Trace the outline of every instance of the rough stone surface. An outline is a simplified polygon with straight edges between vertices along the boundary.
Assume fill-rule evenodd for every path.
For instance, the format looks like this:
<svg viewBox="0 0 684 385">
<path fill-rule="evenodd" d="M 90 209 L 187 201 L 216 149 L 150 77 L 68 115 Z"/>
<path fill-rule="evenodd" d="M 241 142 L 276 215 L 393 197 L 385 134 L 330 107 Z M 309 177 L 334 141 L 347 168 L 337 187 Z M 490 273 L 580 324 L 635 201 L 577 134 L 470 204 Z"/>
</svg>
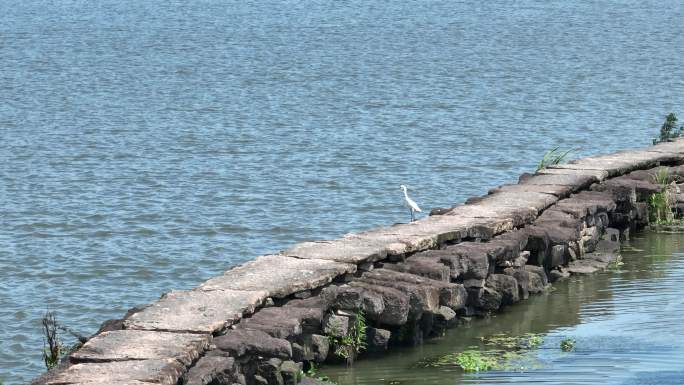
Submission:
<svg viewBox="0 0 684 385">
<path fill-rule="evenodd" d="M 455 327 L 458 321 L 457 314 L 455 311 L 448 307 L 442 306 L 435 315 L 435 327 L 438 331 L 443 330 L 449 328 Z"/>
<path fill-rule="evenodd" d="M 367 341 L 369 351 L 377 352 L 386 350 L 392 333 L 388 330 L 370 327 L 368 327 L 367 330 L 368 343 Z"/>
<path fill-rule="evenodd" d="M 198 360 L 196 364 L 183 376 L 183 385 L 190 385 L 228 384 L 238 383 L 237 367 L 234 359 L 225 355 L 214 355 L 208 354 Z"/>
<path fill-rule="evenodd" d="M 416 287 L 421 292 L 420 295 L 423 301 L 427 302 L 427 308 L 421 311 L 427 311 L 434 309 L 435 303 L 448 307 L 457 310 L 461 308 L 465 305 L 466 293 L 463 285 L 431 279 L 410 274 L 402 273 L 397 272 L 383 268 L 364 274 L 363 278 L 373 279 L 379 281 L 387 281 L 389 287 L 402 286 L 410 285 Z"/>
<path fill-rule="evenodd" d="M 213 342 L 217 349 L 227 352 L 233 357 L 242 357 L 248 355 L 257 355 L 284 359 L 288 359 L 292 357 L 292 349 L 290 344 L 287 340 L 275 338 L 262 331 L 246 329 L 228 331 L 225 335 L 214 338 Z"/>
<path fill-rule="evenodd" d="M 574 193 L 575 192 L 587 188 L 593 183 L 598 182 L 598 180 L 594 175 L 578 174 L 549 174 L 545 175 L 522 175 L 519 183 L 525 185 L 561 185 L 570 187 Z"/>
<path fill-rule="evenodd" d="M 468 238 L 474 238 L 489 239 L 496 235 L 531 222 L 536 217 L 537 209 L 527 207 L 499 206 L 476 203 L 454 207 L 448 212 L 447 216 L 456 216 L 462 218 L 466 218 L 479 219 L 478 223 L 473 223 L 468 232 Z"/>
<path fill-rule="evenodd" d="M 562 185 L 545 185 L 523 184 L 515 184 L 513 185 L 503 185 L 489 191 L 490 194 L 501 192 L 515 193 L 524 192 L 529 192 L 549 194 L 562 199 L 568 197 L 572 193 L 572 189 L 570 186 Z"/>
<path fill-rule="evenodd" d="M 442 262 L 448 265 L 451 269 L 451 277 L 459 280 L 480 279 L 485 279 L 490 271 L 490 259 L 488 253 L 489 247 L 481 243 L 466 242 L 447 247 L 445 250 L 452 254 L 448 256 L 441 257 Z"/>
<path fill-rule="evenodd" d="M 298 364 L 293 361 L 289 360 L 281 363 L 280 369 L 283 380 L 284 385 L 297 385 L 297 379 L 299 375 L 301 368 Z"/>
<path fill-rule="evenodd" d="M 174 291 L 164 295 L 161 299 L 124 321 L 125 329 L 144 330 L 213 333 L 221 330 L 239 320 L 244 313 L 252 313 L 257 306 L 266 298 L 267 293 L 263 291 L 245 291 L 223 290 L 203 291 L 198 289 L 187 291 Z"/>
<path fill-rule="evenodd" d="M 520 192 L 496 192 L 484 197 L 471 198 L 466 201 L 466 205 L 477 205 L 492 208 L 527 208 L 535 211 L 535 214 L 537 214 L 558 201 L 557 197 L 546 193 L 530 192 Z"/>
<path fill-rule="evenodd" d="M 270 255 L 259 257 L 252 261 L 245 263 L 227 271 L 223 275 L 209 280 L 199 287 L 204 291 L 217 290 L 265 291 L 269 297 L 281 298 L 294 293 L 316 288 L 328 283 L 338 276 L 356 271 L 356 265 L 347 263 L 340 263 L 323 259 L 301 259 L 288 257 L 280 255 Z"/>
<path fill-rule="evenodd" d="M 350 325 L 350 318 L 346 316 L 329 313 L 325 318 L 323 324 L 323 332 L 327 335 L 337 337 L 343 337 L 347 335 L 349 331 Z"/>
<path fill-rule="evenodd" d="M 358 287 L 381 296 L 383 303 L 381 312 L 369 311 L 365 315 L 370 319 L 385 325 L 402 325 L 407 322 L 410 306 L 410 299 L 408 295 L 394 288 L 384 287 L 355 281 L 350 283 L 350 286 Z"/>
<path fill-rule="evenodd" d="M 559 164 L 550 166 L 537 172 L 538 175 L 576 175 L 589 176 L 594 178 L 598 181 L 602 181 L 610 175 L 607 171 L 598 169 L 588 169 L 580 167 L 573 165 Z"/>
<path fill-rule="evenodd" d="M 531 265 L 525 265 L 525 270 L 533 274 L 538 276 L 540 281 L 542 285 L 542 287 L 545 287 L 548 283 L 548 278 L 546 273 L 543 267 Z"/>
<path fill-rule="evenodd" d="M 211 340 L 211 335 L 202 334 L 177 333 L 133 330 L 122 330 L 101 333 L 88 341 L 77 351 L 70 356 L 70 361 L 75 363 L 159 359 L 175 358 L 185 365 L 188 366 L 201 355 L 208 346 Z"/>
<path fill-rule="evenodd" d="M 491 274 L 486 281 L 486 285 L 501 294 L 501 305 L 512 305 L 520 300 L 517 280 L 509 275 L 502 274 Z"/>
<path fill-rule="evenodd" d="M 150 384 L 163 385 L 175 385 L 185 370 L 184 366 L 178 361 L 174 359 L 166 359 L 162 360 L 140 360 L 94 363 L 84 363 L 72 365 L 61 373 L 57 373 L 52 379 L 48 380 L 45 384 L 54 385 L 79 384 L 98 385 Z"/>
</svg>

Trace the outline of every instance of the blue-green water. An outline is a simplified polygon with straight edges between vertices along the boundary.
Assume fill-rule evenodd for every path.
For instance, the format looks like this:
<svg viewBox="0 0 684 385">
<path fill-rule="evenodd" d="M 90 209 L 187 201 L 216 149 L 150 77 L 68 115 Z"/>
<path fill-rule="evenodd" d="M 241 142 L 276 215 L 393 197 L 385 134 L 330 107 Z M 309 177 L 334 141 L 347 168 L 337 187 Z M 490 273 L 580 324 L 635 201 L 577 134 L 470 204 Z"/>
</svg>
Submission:
<svg viewBox="0 0 684 385">
<path fill-rule="evenodd" d="M 352 369 L 341 367 L 323 367 L 321 371 L 342 385 L 449 385 L 463 384 L 616 385 L 680 385 L 684 383 L 684 286 L 684 235 L 638 234 L 622 252 L 624 264 L 616 270 L 585 277 L 574 277 L 568 281 L 555 284 L 553 292 L 533 297 L 487 319 L 477 319 L 466 325 L 449 331 L 445 337 L 433 340 L 418 348 L 399 348 L 382 355 L 359 360 Z M 425 368 L 418 364 L 424 360 L 462 351 L 480 344 L 479 338 L 498 333 L 519 336 L 528 333 L 540 334 L 544 341 L 539 347 L 505 364 L 506 369 L 467 375 L 458 367 Z M 560 342 L 567 338 L 575 340 L 574 351 L 564 353 L 560 348 Z"/>
<path fill-rule="evenodd" d="M 69 1 L 48 2 L 0 0 L 0 379 L 11 384 L 31 378 L 42 370 L 39 318 L 49 307 L 65 325 L 91 334 L 104 319 L 121 316 L 130 306 L 149 302 L 171 288 L 188 288 L 236 263 L 304 240 L 336 237 L 347 232 L 408 220 L 398 184 L 414 186 L 413 196 L 423 208 L 451 205 L 532 169 L 545 150 L 558 145 L 580 149 L 577 156 L 647 145 L 666 114 L 684 106 L 684 71 L 678 49 L 684 45 L 684 4 L 674 0 L 572 1 L 296 1 Z"/>
</svg>

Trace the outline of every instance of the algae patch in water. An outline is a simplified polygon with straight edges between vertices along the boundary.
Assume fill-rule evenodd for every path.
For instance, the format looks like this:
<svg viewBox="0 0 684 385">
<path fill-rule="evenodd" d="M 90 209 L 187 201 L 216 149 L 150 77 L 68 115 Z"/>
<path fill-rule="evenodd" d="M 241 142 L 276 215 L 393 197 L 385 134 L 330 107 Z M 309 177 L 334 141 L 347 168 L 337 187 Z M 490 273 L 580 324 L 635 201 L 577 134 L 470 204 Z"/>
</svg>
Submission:
<svg viewBox="0 0 684 385">
<path fill-rule="evenodd" d="M 522 370 L 540 366 L 535 357 L 529 353 L 539 347 L 543 342 L 543 338 L 537 334 L 528 333 L 520 336 L 513 336 L 502 333 L 480 338 L 480 346 L 472 346 L 463 351 L 450 353 L 421 360 L 415 365 L 426 368 L 436 368 L 454 366 L 459 367 L 466 372 L 476 372 L 494 370 Z"/>
</svg>

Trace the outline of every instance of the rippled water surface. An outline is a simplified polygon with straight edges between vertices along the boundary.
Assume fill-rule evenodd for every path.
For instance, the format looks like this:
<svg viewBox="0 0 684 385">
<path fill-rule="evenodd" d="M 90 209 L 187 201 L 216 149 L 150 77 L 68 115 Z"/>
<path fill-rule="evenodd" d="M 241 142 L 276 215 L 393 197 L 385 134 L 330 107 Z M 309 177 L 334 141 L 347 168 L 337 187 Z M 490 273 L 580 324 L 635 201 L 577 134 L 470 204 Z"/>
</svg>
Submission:
<svg viewBox="0 0 684 385">
<path fill-rule="evenodd" d="M 555 291 L 529 299 L 486 320 L 474 320 L 468 325 L 450 330 L 444 338 L 434 340 L 416 349 L 397 349 L 383 356 L 357 361 L 352 370 L 338 367 L 324 367 L 322 371 L 342 385 L 389 385 L 523 384 L 650 385 L 684 385 L 684 319 L 681 312 L 684 307 L 684 235 L 639 234 L 622 252 L 624 265 L 617 270 L 584 277 L 574 277 L 569 281 L 555 284 Z M 503 332 L 514 336 L 538 332 L 545 341 L 521 361 L 520 368 L 479 374 L 465 374 L 457 367 L 423 368 L 416 364 L 425 359 L 461 351 L 479 343 L 479 338 Z M 575 339 L 575 351 L 561 352 L 560 341 L 567 338 Z"/>
<path fill-rule="evenodd" d="M 347 232 L 407 220 L 398 184 L 413 185 L 413 196 L 424 208 L 451 205 L 532 169 L 545 150 L 558 145 L 578 148 L 577 156 L 647 145 L 667 112 L 684 107 L 684 69 L 678 49 L 684 46 L 684 4 L 676 0 L 568 1 L 289 1 L 12 1 L 0 0 L 0 379 L 10 383 L 28 380 L 42 370 L 39 319 L 46 309 L 56 310 L 59 321 L 85 334 L 93 332 L 103 320 L 120 316 L 131 306 L 149 302 L 171 288 L 188 288 L 232 265 L 303 240 L 336 237 Z"/>
</svg>

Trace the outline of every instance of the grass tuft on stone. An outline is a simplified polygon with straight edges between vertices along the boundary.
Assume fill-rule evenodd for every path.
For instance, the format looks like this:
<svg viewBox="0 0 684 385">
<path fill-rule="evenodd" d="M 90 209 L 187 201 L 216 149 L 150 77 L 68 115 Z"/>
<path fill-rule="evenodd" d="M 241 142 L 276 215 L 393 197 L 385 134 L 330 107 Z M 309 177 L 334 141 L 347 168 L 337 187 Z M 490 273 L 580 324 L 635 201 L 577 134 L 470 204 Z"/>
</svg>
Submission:
<svg viewBox="0 0 684 385">
<path fill-rule="evenodd" d="M 556 147 L 546 152 L 543 157 L 540 161 L 537 167 L 536 171 L 539 171 L 550 166 L 555 165 L 562 163 L 565 158 L 572 152 L 575 150 L 571 149 L 563 151 L 559 149 L 561 147 Z"/>
<path fill-rule="evenodd" d="M 366 350 L 367 346 L 366 340 L 367 338 L 367 324 L 364 312 L 361 310 L 355 315 L 353 324 L 350 328 L 347 334 L 341 337 L 335 336 L 329 336 L 331 344 L 334 348 L 334 354 L 338 357 L 345 360 L 349 366 L 353 365 L 356 358 L 362 351 Z"/>
</svg>

